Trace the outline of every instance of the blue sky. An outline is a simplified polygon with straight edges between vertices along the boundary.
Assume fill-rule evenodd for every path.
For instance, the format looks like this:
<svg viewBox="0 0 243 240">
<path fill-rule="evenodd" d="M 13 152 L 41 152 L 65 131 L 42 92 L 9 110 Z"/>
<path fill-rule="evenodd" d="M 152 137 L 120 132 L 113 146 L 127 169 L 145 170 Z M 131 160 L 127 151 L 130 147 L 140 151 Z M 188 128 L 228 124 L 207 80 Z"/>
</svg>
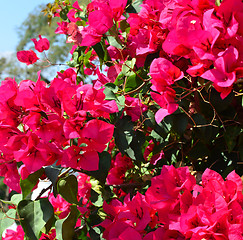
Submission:
<svg viewBox="0 0 243 240">
<path fill-rule="evenodd" d="M 16 30 L 27 17 L 30 12 L 34 10 L 37 6 L 44 3 L 46 4 L 50 2 L 54 2 L 51 0 L 1 0 L 0 15 L 1 36 L 0 39 L 0 55 L 9 54 L 10 52 L 14 52 L 18 42 L 18 37 L 16 31 Z"/>
</svg>

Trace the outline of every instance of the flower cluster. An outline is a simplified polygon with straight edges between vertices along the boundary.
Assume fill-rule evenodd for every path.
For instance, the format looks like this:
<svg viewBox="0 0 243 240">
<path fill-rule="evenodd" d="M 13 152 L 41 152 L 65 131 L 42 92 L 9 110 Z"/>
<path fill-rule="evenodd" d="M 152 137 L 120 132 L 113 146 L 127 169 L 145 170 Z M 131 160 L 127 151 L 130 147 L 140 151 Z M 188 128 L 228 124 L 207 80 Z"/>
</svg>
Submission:
<svg viewBox="0 0 243 240">
<path fill-rule="evenodd" d="M 19 182 L 20 178 L 17 168 L 17 163 L 22 162 L 25 170 L 28 174 L 23 178 L 45 166 L 52 165 L 57 161 L 61 166 L 92 171 L 98 170 L 99 162 L 99 158 L 98 153 L 103 151 L 113 135 L 114 126 L 109 123 L 109 114 L 119 111 L 115 101 L 107 101 L 102 89 L 97 90 L 91 85 L 76 84 L 76 72 L 71 68 L 61 73 L 47 86 L 40 78 L 40 72 L 37 82 L 26 80 L 17 85 L 13 78 L 4 80 L 0 88 L 1 96 L 0 110 L 1 114 L 1 122 L 0 126 L 1 142 L 0 148 L 1 152 L 1 164 L 0 175 L 5 177 L 4 182 L 11 188 L 16 191 L 20 192 Z M 73 139 L 76 139 L 77 143 L 72 145 Z M 103 120 L 95 119 L 101 116 Z"/>
<path fill-rule="evenodd" d="M 243 232 L 242 226 L 243 222 L 242 200 L 243 200 L 241 179 L 234 171 L 230 173 L 224 181 L 221 175 L 207 168 L 202 176 L 201 184 L 196 184 L 196 179 L 189 171 L 188 167 L 175 168 L 171 166 L 164 165 L 160 174 L 151 179 L 151 185 L 143 195 L 138 192 L 133 198 L 129 195 L 125 196 L 124 201 L 117 199 L 113 199 L 109 204 L 104 202 L 103 209 L 107 215 L 106 220 L 101 223 L 101 226 L 105 228 L 103 236 L 106 239 L 134 239 L 138 240 L 142 239 L 146 240 L 173 239 L 192 239 L 196 240 L 203 239 L 241 239 Z M 148 228 L 153 231 L 147 233 Z"/>
<path fill-rule="evenodd" d="M 137 67 L 143 67 L 147 57 L 156 53 L 156 57 L 150 65 L 150 72 L 152 87 L 151 97 L 161 108 L 156 115 L 156 120 L 159 124 L 164 117 L 173 113 L 178 107 L 176 100 L 176 93 L 173 87 L 174 83 L 184 77 L 190 78 L 192 81 L 196 81 L 195 77 L 199 76 L 212 82 L 214 87 L 221 95 L 222 99 L 226 98 L 232 90 L 234 83 L 243 76 L 242 71 L 242 15 L 243 3 L 239 0 L 232 1 L 226 0 L 217 7 L 213 1 L 200 2 L 202 1 L 167 1 L 169 2 L 150 0 L 144 1 L 142 5 L 140 13 L 130 13 L 127 22 L 130 26 L 130 31 L 128 35 L 124 34 L 122 25 L 125 21 L 122 14 L 125 8 L 126 1 L 97 1 L 93 0 L 87 7 L 88 21 L 88 25 L 84 27 L 75 25 L 77 19 L 69 18 L 70 23 L 62 22 L 56 32 L 68 35 L 68 42 L 73 42 L 76 46 L 93 46 L 101 41 L 101 38 L 105 33 L 108 37 L 108 42 L 107 49 L 110 57 L 116 59 L 116 63 L 109 67 L 108 73 L 116 69 L 116 78 L 121 71 L 121 65 L 130 58 L 135 58 Z M 118 43 L 114 44 L 110 40 L 109 34 L 113 36 Z M 117 33 L 113 33 L 118 25 L 119 28 Z M 76 8 L 76 12 L 81 11 Z M 116 45 L 123 46 L 121 50 L 121 48 Z"/>
</svg>

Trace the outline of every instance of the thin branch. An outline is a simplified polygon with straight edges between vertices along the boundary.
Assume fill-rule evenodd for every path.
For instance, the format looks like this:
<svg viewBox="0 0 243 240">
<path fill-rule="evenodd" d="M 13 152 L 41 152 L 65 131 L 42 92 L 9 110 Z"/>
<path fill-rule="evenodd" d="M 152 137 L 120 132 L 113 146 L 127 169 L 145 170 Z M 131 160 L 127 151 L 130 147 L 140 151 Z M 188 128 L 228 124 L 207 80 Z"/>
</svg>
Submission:
<svg viewBox="0 0 243 240">
<path fill-rule="evenodd" d="M 195 127 L 197 127 L 197 124 L 196 123 L 189 113 L 185 110 L 183 110 L 185 109 L 181 107 L 181 106 L 178 107 L 191 119 Z"/>
</svg>

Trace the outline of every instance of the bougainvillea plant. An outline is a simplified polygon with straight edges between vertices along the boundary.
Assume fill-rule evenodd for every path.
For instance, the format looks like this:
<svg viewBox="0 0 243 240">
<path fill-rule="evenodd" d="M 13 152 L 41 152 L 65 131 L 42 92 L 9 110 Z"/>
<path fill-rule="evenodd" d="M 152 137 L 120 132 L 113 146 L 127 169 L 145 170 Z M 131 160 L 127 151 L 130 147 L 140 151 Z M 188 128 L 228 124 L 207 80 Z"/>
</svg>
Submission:
<svg viewBox="0 0 243 240">
<path fill-rule="evenodd" d="M 16 83 L 14 79 L 7 78 L 0 83 L 0 174 L 12 195 L 9 201 L 1 200 L 0 225 L 0 234 L 3 240 L 21 239 L 56 239 L 60 240 L 85 239 L 129 240 L 192 239 L 238 240 L 243 238 L 243 197 L 242 193 L 243 135 L 242 125 L 243 65 L 243 4 L 241 0 L 226 0 L 220 1 L 178 0 L 92 0 L 85 9 L 80 2 L 56 1 L 44 10 L 49 18 L 59 18 L 56 34 L 66 34 L 67 43 L 73 43 L 72 56 L 65 69 L 57 73 L 48 85 L 42 79 L 39 71 L 36 78 Z M 39 53 L 50 50 L 49 41 L 40 35 L 38 39 L 33 38 L 33 49 L 17 52 L 17 60 L 28 65 L 44 61 L 52 65 L 50 60 L 38 57 Z M 43 181 L 49 181 L 48 186 L 33 194 Z M 15 228 L 8 228 L 15 223 Z"/>
</svg>

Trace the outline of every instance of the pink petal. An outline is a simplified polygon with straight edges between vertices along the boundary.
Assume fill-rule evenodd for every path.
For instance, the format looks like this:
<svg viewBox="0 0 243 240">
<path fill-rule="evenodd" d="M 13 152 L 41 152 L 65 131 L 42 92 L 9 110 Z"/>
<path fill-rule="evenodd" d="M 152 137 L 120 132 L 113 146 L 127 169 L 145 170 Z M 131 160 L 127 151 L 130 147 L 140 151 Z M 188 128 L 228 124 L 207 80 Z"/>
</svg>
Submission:
<svg viewBox="0 0 243 240">
<path fill-rule="evenodd" d="M 78 164 L 80 168 L 89 171 L 95 171 L 99 169 L 99 156 L 97 152 L 95 151 L 88 151 L 90 152 L 86 152 L 81 155 L 80 160 Z"/>
</svg>

